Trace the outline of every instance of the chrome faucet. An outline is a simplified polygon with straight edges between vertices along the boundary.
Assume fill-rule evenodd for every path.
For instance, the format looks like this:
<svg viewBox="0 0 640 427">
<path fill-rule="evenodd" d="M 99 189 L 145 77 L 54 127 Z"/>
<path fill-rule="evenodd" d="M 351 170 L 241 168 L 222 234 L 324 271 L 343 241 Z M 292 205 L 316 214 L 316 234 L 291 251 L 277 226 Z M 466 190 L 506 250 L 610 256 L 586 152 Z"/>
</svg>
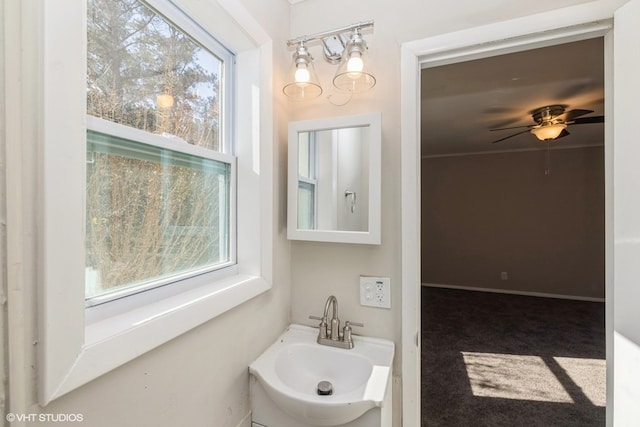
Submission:
<svg viewBox="0 0 640 427">
<path fill-rule="evenodd" d="M 318 337 L 317 342 L 319 344 L 348 349 L 354 348 L 351 325 L 361 327 L 365 326 L 361 323 L 346 321 L 341 335 L 340 332 L 340 320 L 338 317 L 338 302 L 336 297 L 332 295 L 326 300 L 323 317 L 309 316 L 310 319 L 320 320 Z M 332 316 L 329 320 L 329 309 L 333 306 Z"/>
<path fill-rule="evenodd" d="M 338 316 L 338 304 L 336 296 L 331 295 L 327 300 L 325 306 L 323 319 L 328 319 L 328 315 L 330 306 L 333 305 L 333 313 L 332 317 L 330 321 L 330 328 L 328 323 L 327 325 L 328 329 L 327 333 L 328 338 L 335 341 L 340 339 L 339 329 L 340 323 Z"/>
</svg>

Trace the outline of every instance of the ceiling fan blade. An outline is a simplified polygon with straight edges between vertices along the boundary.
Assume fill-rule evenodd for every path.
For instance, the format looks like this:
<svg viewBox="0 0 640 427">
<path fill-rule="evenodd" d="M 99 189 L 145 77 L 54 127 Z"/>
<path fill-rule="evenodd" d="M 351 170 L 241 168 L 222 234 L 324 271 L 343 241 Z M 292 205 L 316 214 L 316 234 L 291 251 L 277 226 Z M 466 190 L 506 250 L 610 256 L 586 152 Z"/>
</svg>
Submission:
<svg viewBox="0 0 640 427">
<path fill-rule="evenodd" d="M 590 117 L 582 117 L 574 119 L 571 123 L 568 123 L 568 125 L 579 124 L 600 123 L 603 123 L 605 118 L 604 116 L 592 116 Z"/>
<path fill-rule="evenodd" d="M 496 131 L 507 130 L 525 128 L 525 127 L 530 129 L 536 125 L 524 125 L 522 126 L 508 127 L 489 129 L 491 131 Z"/>
<path fill-rule="evenodd" d="M 564 113 L 557 117 L 557 118 L 567 122 L 573 121 L 576 118 L 593 112 L 593 110 L 575 109 L 574 109 Z"/>
<path fill-rule="evenodd" d="M 500 142 L 518 135 L 529 132 L 531 131 L 528 129 L 521 131 L 503 138 L 494 141 L 491 143 L 495 143 Z"/>
<path fill-rule="evenodd" d="M 569 133 L 566 129 L 561 130 L 563 131 L 553 140 L 556 140 L 567 136 L 570 135 L 570 131 Z"/>
</svg>

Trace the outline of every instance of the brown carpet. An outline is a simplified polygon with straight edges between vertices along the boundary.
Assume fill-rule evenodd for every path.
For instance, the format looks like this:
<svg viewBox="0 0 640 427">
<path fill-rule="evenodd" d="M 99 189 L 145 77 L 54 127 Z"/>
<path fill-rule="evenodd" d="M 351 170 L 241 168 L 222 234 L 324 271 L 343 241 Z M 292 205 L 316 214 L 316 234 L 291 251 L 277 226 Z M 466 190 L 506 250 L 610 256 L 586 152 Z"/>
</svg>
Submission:
<svg viewBox="0 0 640 427">
<path fill-rule="evenodd" d="M 422 426 L 499 426 L 584 427 L 605 425 L 605 354 L 604 303 L 598 303 L 458 290 L 422 287 Z"/>
</svg>

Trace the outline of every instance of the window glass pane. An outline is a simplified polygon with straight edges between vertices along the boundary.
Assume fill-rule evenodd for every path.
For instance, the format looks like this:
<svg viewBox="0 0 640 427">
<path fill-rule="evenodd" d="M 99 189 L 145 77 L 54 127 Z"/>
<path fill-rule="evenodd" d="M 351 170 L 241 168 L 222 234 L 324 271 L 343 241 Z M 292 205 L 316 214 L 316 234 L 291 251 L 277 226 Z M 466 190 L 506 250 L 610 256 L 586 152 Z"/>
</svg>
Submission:
<svg viewBox="0 0 640 427">
<path fill-rule="evenodd" d="M 180 274 L 219 267 L 230 261 L 230 188 L 231 164 L 169 150 L 89 131 L 87 156 L 86 297 L 90 298 L 133 286 L 157 282 L 162 279 L 177 278 Z"/>
<path fill-rule="evenodd" d="M 300 132 L 298 142 L 298 170 L 299 176 L 307 178 L 312 178 L 311 171 L 311 159 L 312 161 L 310 134 L 309 132 Z"/>
<path fill-rule="evenodd" d="M 298 229 L 315 229 L 315 185 L 299 181 L 298 188 Z"/>
<path fill-rule="evenodd" d="M 144 4 L 137 0 L 88 0 L 88 29 L 87 110 L 90 115 L 150 132 L 176 136 L 191 144 L 222 152 L 221 135 L 222 60 Z"/>
</svg>

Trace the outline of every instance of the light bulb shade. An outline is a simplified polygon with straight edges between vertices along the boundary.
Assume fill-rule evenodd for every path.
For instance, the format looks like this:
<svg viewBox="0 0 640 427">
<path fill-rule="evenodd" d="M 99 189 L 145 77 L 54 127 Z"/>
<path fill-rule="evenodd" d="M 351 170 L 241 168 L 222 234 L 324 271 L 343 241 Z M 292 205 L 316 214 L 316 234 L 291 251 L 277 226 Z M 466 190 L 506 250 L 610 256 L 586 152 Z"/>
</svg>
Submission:
<svg viewBox="0 0 640 427">
<path fill-rule="evenodd" d="M 293 56 L 293 62 L 289 74 L 291 81 L 284 86 L 283 93 L 292 100 L 298 101 L 310 99 L 318 97 L 323 91 L 314 68 L 311 56 L 302 42 L 298 46 Z"/>
<path fill-rule="evenodd" d="M 376 83 L 376 79 L 370 71 L 366 43 L 359 33 L 355 32 L 347 45 L 343 54 L 343 59 L 339 66 L 333 81 L 334 86 L 339 90 L 354 93 L 363 92 L 372 88 Z"/>
<path fill-rule="evenodd" d="M 533 134 L 540 140 L 544 141 L 556 139 L 560 135 L 567 125 L 563 123 L 559 123 L 553 124 L 554 123 L 547 124 L 543 124 L 538 127 L 534 127 L 529 131 Z"/>
</svg>

